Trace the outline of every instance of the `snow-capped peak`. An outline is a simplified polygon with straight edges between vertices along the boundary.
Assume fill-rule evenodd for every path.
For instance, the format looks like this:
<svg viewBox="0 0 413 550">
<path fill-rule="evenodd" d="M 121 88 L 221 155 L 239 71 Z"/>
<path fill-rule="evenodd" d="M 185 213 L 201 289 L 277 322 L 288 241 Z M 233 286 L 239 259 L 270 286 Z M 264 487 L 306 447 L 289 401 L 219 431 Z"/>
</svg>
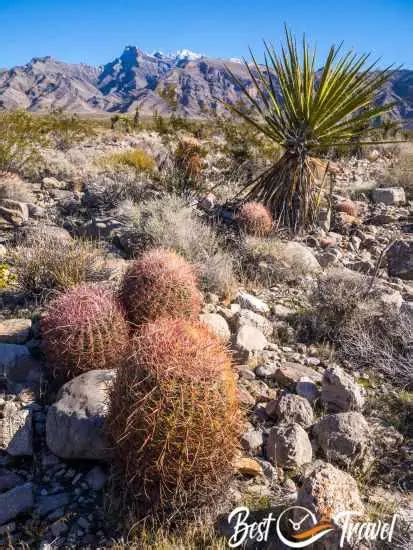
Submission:
<svg viewBox="0 0 413 550">
<path fill-rule="evenodd" d="M 175 59 L 180 60 L 186 60 L 193 61 L 201 58 L 204 55 L 197 53 L 193 52 L 187 49 L 183 49 L 178 51 L 174 54 Z"/>
</svg>

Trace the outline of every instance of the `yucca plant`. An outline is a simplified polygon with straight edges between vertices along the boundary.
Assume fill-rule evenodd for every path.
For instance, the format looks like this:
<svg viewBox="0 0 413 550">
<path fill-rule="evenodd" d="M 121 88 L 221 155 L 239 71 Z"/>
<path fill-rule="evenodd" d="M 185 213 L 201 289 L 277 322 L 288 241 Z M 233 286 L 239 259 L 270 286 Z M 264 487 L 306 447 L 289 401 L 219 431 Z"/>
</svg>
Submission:
<svg viewBox="0 0 413 550">
<path fill-rule="evenodd" d="M 284 149 L 284 154 L 271 167 L 243 189 L 241 193 L 245 200 L 261 202 L 271 210 L 277 225 L 284 225 L 295 232 L 315 224 L 327 173 L 327 163 L 320 158 L 331 147 L 354 146 L 354 141 L 365 144 L 359 140 L 379 128 L 372 126 L 372 122 L 394 105 L 375 106 L 374 101 L 379 90 L 392 74 L 392 66 L 380 71 L 375 70 L 377 62 L 368 64 L 369 54 L 358 55 L 351 52 L 341 56 L 341 46 L 332 46 L 322 70 L 317 71 L 315 67 L 315 50 L 311 50 L 304 37 L 301 55 L 292 34 L 286 28 L 286 46 L 282 47 L 280 56 L 276 54 L 273 46 L 265 43 L 264 65 L 260 66 L 251 51 L 252 63 L 244 62 L 252 84 L 252 90 L 228 69 L 233 80 L 245 95 L 252 107 L 252 114 L 231 104 L 226 106 Z"/>
</svg>

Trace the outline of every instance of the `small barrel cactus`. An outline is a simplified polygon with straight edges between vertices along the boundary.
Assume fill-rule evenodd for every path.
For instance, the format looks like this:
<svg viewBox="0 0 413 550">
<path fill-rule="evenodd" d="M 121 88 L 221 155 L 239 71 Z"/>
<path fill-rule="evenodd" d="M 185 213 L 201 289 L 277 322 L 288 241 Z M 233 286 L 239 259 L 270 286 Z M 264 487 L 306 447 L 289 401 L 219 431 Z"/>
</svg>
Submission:
<svg viewBox="0 0 413 550">
<path fill-rule="evenodd" d="M 238 448 L 242 422 L 230 354 L 216 336 L 204 325 L 183 320 L 159 319 L 140 328 L 133 341 L 133 352 L 118 372 L 110 396 L 107 430 L 115 451 L 115 461 L 121 474 L 123 486 L 130 490 L 131 504 L 139 513 L 146 514 L 149 506 L 159 514 L 174 512 L 186 514 L 222 489 L 232 472 L 232 464 Z"/>
<path fill-rule="evenodd" d="M 80 285 L 62 294 L 50 304 L 46 315 L 41 322 L 42 344 L 46 357 L 56 376 L 67 380 L 84 372 L 94 369 L 109 369 L 118 367 L 121 362 L 129 340 L 129 329 L 120 307 L 111 291 L 92 285 Z"/>
<path fill-rule="evenodd" d="M 358 213 L 358 208 L 357 204 L 352 201 L 348 199 L 344 200 L 341 200 L 343 201 L 337 203 L 336 207 L 336 211 L 344 213 L 353 217 L 357 217 L 359 212 Z"/>
<path fill-rule="evenodd" d="M 260 237 L 268 235 L 271 231 L 273 226 L 273 219 L 269 210 L 262 204 L 255 202 L 248 202 L 241 206 L 238 212 L 237 217 L 238 222 L 245 232 L 251 235 Z"/>
<path fill-rule="evenodd" d="M 197 284 L 197 280 L 194 268 L 183 258 L 174 252 L 162 249 L 154 249 L 149 251 L 131 265 L 124 275 L 120 293 L 121 301 L 127 314 L 128 319 L 132 324 L 137 325 L 155 320 L 160 317 L 181 318 L 195 319 L 199 316 L 201 305 L 201 296 Z"/>
</svg>

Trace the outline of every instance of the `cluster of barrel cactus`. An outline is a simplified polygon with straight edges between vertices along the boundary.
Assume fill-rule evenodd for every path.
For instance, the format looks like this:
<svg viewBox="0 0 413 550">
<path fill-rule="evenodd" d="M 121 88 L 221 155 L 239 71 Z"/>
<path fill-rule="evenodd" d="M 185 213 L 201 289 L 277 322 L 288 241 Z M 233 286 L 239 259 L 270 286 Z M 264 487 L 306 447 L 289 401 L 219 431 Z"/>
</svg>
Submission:
<svg viewBox="0 0 413 550">
<path fill-rule="evenodd" d="M 194 268 L 174 252 L 155 248 L 133 262 L 125 273 L 118 293 L 97 286 L 85 285 L 73 288 L 53 301 L 41 323 L 44 350 L 53 372 L 65 380 L 88 370 L 102 368 L 117 368 L 117 373 L 110 393 L 109 408 L 106 429 L 113 446 L 116 464 L 137 511 L 147 512 L 149 505 L 157 515 L 180 510 L 186 515 L 193 505 L 197 507 L 220 490 L 230 474 L 239 442 L 240 412 L 230 354 L 218 337 L 197 320 L 201 309 L 201 297 Z"/>
</svg>

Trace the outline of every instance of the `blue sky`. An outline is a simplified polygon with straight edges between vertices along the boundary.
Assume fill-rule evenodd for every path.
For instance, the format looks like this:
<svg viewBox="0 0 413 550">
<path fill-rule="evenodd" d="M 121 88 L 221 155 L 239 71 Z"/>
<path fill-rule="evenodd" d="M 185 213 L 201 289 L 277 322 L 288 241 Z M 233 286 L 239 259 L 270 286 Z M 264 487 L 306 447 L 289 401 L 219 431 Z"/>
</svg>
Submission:
<svg viewBox="0 0 413 550">
<path fill-rule="evenodd" d="M 277 46 L 282 38 L 284 21 L 297 36 L 305 32 L 312 43 L 317 45 L 321 60 L 329 45 L 344 40 L 345 46 L 360 52 L 368 51 L 383 58 L 382 64 L 395 62 L 413 70 L 413 0 L 249 0 L 245 1 L 199 0 L 173 2 L 169 0 L 141 1 L 137 0 L 0 0 L 0 68 L 28 62 L 32 57 L 49 55 L 68 62 L 105 63 L 119 56 L 125 45 L 135 45 L 149 52 L 158 49 L 167 52 L 185 48 L 217 57 L 240 57 L 248 55 L 248 45 L 258 54 L 263 50 L 262 39 L 270 40 Z"/>
</svg>

